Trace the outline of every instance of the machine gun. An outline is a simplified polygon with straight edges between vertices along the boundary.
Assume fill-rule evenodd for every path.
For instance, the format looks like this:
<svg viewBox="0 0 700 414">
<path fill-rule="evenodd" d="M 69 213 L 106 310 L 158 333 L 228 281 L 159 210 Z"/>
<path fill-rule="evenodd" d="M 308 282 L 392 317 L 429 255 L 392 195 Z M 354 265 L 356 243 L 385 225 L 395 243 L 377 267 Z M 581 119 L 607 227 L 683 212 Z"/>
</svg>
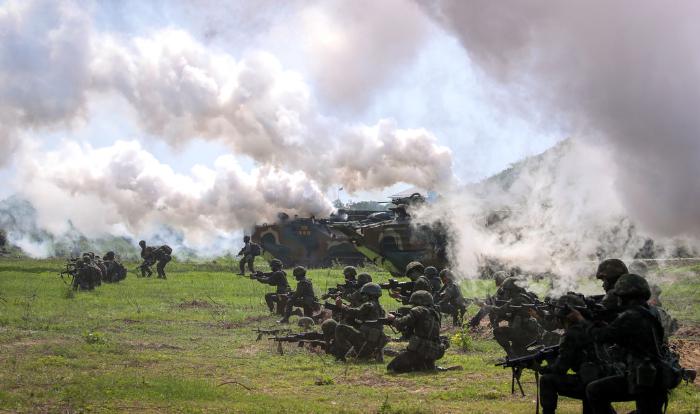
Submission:
<svg viewBox="0 0 700 414">
<path fill-rule="evenodd" d="M 559 353 L 560 345 L 546 347 L 541 346 L 532 353 L 521 357 L 511 358 L 506 357 L 505 361 L 495 364 L 497 366 L 501 366 L 505 368 L 512 368 L 511 394 L 515 394 L 515 385 L 517 384 L 522 395 L 525 396 L 520 380 L 521 375 L 523 370 L 527 368 L 534 368 L 535 365 L 539 365 L 542 361 L 551 360 L 557 357 Z M 535 369 L 535 374 L 538 385 L 539 383 L 539 372 Z"/>
<path fill-rule="evenodd" d="M 273 340 L 277 343 L 277 349 L 280 355 L 283 355 L 282 343 L 286 342 L 291 343 L 297 343 L 299 348 L 307 344 L 313 348 L 319 347 L 325 351 L 327 348 L 327 344 L 322 333 L 316 332 L 308 332 L 306 333 L 296 334 L 284 336 L 275 336 L 267 338 Z"/>
<path fill-rule="evenodd" d="M 78 260 L 80 259 L 76 258 L 66 260 L 65 269 L 60 272 L 59 275 L 64 283 L 65 284 L 70 285 L 73 289 L 77 289 L 77 277 L 79 269 Z M 70 275 L 71 279 L 70 283 L 66 282 L 65 275 Z"/>
<path fill-rule="evenodd" d="M 258 328 L 254 328 L 253 332 L 257 333 L 256 341 L 257 341 L 261 340 L 264 335 L 277 335 L 285 333 L 291 333 L 291 329 L 287 328 L 264 329 Z"/>
</svg>

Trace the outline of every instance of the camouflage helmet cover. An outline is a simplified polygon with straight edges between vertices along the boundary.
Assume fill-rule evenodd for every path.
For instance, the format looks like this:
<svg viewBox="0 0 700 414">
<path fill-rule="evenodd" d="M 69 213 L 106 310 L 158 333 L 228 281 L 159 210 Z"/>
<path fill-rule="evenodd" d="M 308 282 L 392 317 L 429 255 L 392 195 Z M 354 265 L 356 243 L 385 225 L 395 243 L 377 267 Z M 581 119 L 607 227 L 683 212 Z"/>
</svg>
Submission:
<svg viewBox="0 0 700 414">
<path fill-rule="evenodd" d="M 355 267 L 353 266 L 346 266 L 343 270 L 343 275 L 347 278 L 355 278 L 357 275 L 357 271 Z"/>
<path fill-rule="evenodd" d="M 417 261 L 412 261 L 406 266 L 405 275 L 409 275 L 412 271 L 418 271 L 423 272 L 424 268 L 423 264 Z"/>
<path fill-rule="evenodd" d="M 440 271 L 439 276 L 441 278 L 445 278 L 448 280 L 453 281 L 455 280 L 453 272 L 449 269 L 442 269 L 444 270 Z"/>
<path fill-rule="evenodd" d="M 562 318 L 566 317 L 571 310 L 564 307 L 576 308 L 577 307 L 581 308 L 586 306 L 586 305 L 583 299 L 577 295 L 571 294 L 566 294 L 559 298 L 556 302 L 558 306 L 563 307 L 557 310 L 556 315 Z"/>
<path fill-rule="evenodd" d="M 503 282 L 500 287 L 504 290 L 519 290 L 523 288 L 517 284 L 521 281 L 518 278 L 514 277 L 507 277 Z"/>
<path fill-rule="evenodd" d="M 378 298 L 382 295 L 382 290 L 380 286 L 378 284 L 374 283 L 368 283 L 364 285 L 360 288 L 360 293 L 363 294 L 373 297 Z"/>
<path fill-rule="evenodd" d="M 283 267 L 283 264 L 281 260 L 277 259 L 272 259 L 270 262 L 270 267 L 273 268 L 278 268 L 278 269 Z"/>
<path fill-rule="evenodd" d="M 293 274 L 295 278 L 301 278 L 305 277 L 306 273 L 306 268 L 302 266 L 296 266 L 293 270 Z"/>
<path fill-rule="evenodd" d="M 427 277 L 432 278 L 438 277 L 438 273 L 437 268 L 436 268 L 433 266 L 429 266 L 424 269 L 424 273 Z"/>
<path fill-rule="evenodd" d="M 501 286 L 503 283 L 508 277 L 507 273 L 504 271 L 499 271 L 494 273 L 493 277 L 495 282 L 497 286 Z"/>
<path fill-rule="evenodd" d="M 142 247 L 146 245 L 146 244 L 145 240 L 140 240 L 138 244 Z"/>
<path fill-rule="evenodd" d="M 326 319 L 321 325 L 321 330 L 325 338 L 333 338 L 335 334 L 335 331 L 338 325 L 337 321 L 333 319 Z"/>
<path fill-rule="evenodd" d="M 357 278 L 358 284 L 362 286 L 363 285 L 367 283 L 372 282 L 372 278 L 370 274 L 366 273 L 360 273 Z"/>
<path fill-rule="evenodd" d="M 610 279 L 615 280 L 623 275 L 628 273 L 627 266 L 619 259 L 606 259 L 599 264 L 596 274 L 596 279 Z"/>
<path fill-rule="evenodd" d="M 409 304 L 419 306 L 432 306 L 434 302 L 433 301 L 433 296 L 428 292 L 424 290 L 419 290 L 412 293 L 409 300 Z"/>
<path fill-rule="evenodd" d="M 616 296 L 628 298 L 637 298 L 646 301 L 651 297 L 651 290 L 646 279 L 639 275 L 633 274 L 624 274 L 616 282 L 613 292 Z"/>
</svg>

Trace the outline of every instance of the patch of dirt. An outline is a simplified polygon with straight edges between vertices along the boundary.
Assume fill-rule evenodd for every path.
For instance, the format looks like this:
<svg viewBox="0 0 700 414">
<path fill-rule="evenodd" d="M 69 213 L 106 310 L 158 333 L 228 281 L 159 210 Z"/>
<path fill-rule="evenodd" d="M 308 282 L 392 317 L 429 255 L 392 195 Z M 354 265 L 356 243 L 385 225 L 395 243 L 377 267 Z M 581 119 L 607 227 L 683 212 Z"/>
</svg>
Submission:
<svg viewBox="0 0 700 414">
<path fill-rule="evenodd" d="M 686 368 L 692 368 L 700 371 L 700 341 L 680 339 L 671 339 L 671 344 L 679 354 L 681 358 L 681 365 Z"/>
<path fill-rule="evenodd" d="M 693 339 L 700 340 L 700 325 L 684 324 L 678 330 L 673 336 L 675 338 Z"/>
<path fill-rule="evenodd" d="M 184 348 L 177 346 L 168 344 L 158 343 L 131 342 L 127 343 L 134 348 L 138 349 L 161 350 L 184 350 Z"/>
<path fill-rule="evenodd" d="M 188 309 L 209 308 L 213 307 L 213 306 L 210 302 L 193 299 L 192 301 L 182 302 L 176 306 L 180 309 Z"/>
</svg>

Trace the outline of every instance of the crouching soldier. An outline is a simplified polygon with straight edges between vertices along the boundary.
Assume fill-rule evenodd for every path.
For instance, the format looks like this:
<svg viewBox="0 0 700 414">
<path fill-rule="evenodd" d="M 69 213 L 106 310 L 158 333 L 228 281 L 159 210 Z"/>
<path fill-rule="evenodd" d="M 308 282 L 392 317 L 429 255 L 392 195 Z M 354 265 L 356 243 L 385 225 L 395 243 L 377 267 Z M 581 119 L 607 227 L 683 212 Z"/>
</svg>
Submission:
<svg viewBox="0 0 700 414">
<path fill-rule="evenodd" d="M 438 301 L 437 305 L 442 313 L 448 314 L 452 316 L 454 326 L 462 326 L 463 316 L 467 308 L 465 300 L 458 285 L 455 283 L 453 274 L 449 269 L 445 269 L 440 272 L 440 278 L 443 284 L 443 286 L 437 295 Z"/>
<path fill-rule="evenodd" d="M 336 329 L 335 344 L 339 358 L 343 360 L 350 355 L 363 359 L 374 358 L 379 362 L 383 362 L 383 348 L 389 341 L 383 330 L 383 325 L 380 319 L 384 318 L 386 313 L 379 303 L 379 299 L 382 293 L 381 287 L 375 283 L 367 283 L 359 290 L 363 303 L 358 307 L 347 307 L 339 297 L 336 301 L 336 306 L 342 309 L 344 320 Z"/>
<path fill-rule="evenodd" d="M 275 292 L 265 294 L 265 301 L 271 313 L 275 312 L 275 305 L 277 305 L 277 313 L 282 316 L 286 307 L 287 295 L 292 291 L 287 280 L 287 274 L 282 269 L 282 262 L 276 258 L 269 262 L 272 271 L 268 273 L 257 273 L 250 277 L 261 283 L 271 285 L 276 287 Z"/>
<path fill-rule="evenodd" d="M 408 330 L 412 331 L 407 348 L 394 358 L 387 366 L 388 372 L 401 373 L 415 371 L 436 370 L 435 361 L 439 359 L 444 355 L 445 347 L 442 343 L 439 336 L 441 320 L 440 313 L 434 308 L 432 295 L 428 291 L 420 290 L 412 293 L 409 300 L 411 308 L 406 316 L 400 317 L 390 314 L 387 317 L 397 329 L 404 331 Z"/>
<path fill-rule="evenodd" d="M 302 307 L 303 309 L 304 316 L 312 317 L 313 315 L 314 308 L 318 306 L 318 302 L 313 289 L 312 281 L 306 278 L 306 269 L 302 266 L 298 266 L 293 269 L 293 274 L 298 283 L 295 291 L 291 293 L 287 302 L 283 318 L 278 323 L 288 323 L 294 307 Z"/>
</svg>

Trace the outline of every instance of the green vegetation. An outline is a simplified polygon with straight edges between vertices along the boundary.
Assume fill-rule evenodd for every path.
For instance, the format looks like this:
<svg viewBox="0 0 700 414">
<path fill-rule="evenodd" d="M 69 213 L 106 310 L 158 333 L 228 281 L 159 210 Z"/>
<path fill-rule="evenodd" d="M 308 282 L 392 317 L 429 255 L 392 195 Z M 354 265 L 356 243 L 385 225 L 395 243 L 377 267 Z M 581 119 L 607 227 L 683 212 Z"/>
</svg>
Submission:
<svg viewBox="0 0 700 414">
<path fill-rule="evenodd" d="M 462 342 L 467 352 L 454 345 L 440 362 L 442 366 L 462 365 L 465 370 L 434 374 L 388 375 L 383 364 L 337 363 L 330 357 L 285 344 L 283 356 L 277 354 L 275 346 L 265 339 L 256 342 L 253 328 L 275 326 L 276 318 L 268 314 L 262 297 L 272 288 L 233 274 L 234 262 L 172 263 L 168 266 L 168 280 L 138 279 L 132 272 L 123 283 L 103 286 L 92 292 L 70 293 L 57 274 L 64 262 L 57 260 L 24 260 L 6 259 L 0 263 L 0 411 L 41 412 L 349 412 L 414 413 L 432 412 L 517 413 L 534 411 L 534 376 L 527 371 L 522 377 L 528 397 L 510 395 L 510 371 L 492 366 L 501 355 L 495 341 L 475 336 Z M 698 280 L 681 279 L 665 287 L 664 301 L 685 320 L 698 322 Z M 695 413 L 700 405 L 700 393 L 696 387 L 683 385 L 674 392 L 669 413 Z M 317 292 L 342 281 L 340 268 L 310 271 Z M 492 282 L 476 281 L 463 286 L 466 296 L 481 295 L 491 289 Z M 565 399 L 561 405 L 561 413 L 580 413 L 579 403 Z M 376 280 L 384 281 L 390 276 L 369 268 Z M 398 307 L 386 294 L 382 299 L 389 310 Z M 128 269 L 134 269 L 137 263 L 126 263 Z"/>
</svg>

